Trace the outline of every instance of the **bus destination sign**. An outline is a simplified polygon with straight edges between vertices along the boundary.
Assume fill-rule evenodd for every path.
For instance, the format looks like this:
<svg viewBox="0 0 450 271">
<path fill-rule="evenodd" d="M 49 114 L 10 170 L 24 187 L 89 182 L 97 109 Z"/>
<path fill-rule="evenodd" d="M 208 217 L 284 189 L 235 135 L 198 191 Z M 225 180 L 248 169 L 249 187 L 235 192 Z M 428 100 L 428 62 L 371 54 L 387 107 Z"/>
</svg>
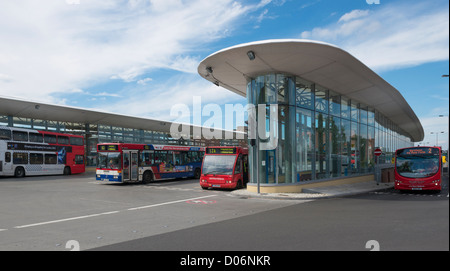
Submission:
<svg viewBox="0 0 450 271">
<path fill-rule="evenodd" d="M 406 149 L 400 150 L 398 151 L 398 155 L 402 156 L 406 156 L 413 155 L 411 156 L 418 155 L 439 155 L 439 149 L 437 148 L 412 148 L 410 149 Z"/>
<path fill-rule="evenodd" d="M 206 148 L 206 154 L 236 154 L 236 148 Z"/>
<path fill-rule="evenodd" d="M 98 145 L 98 151 L 117 151 L 119 150 L 119 146 L 117 145 Z"/>
</svg>

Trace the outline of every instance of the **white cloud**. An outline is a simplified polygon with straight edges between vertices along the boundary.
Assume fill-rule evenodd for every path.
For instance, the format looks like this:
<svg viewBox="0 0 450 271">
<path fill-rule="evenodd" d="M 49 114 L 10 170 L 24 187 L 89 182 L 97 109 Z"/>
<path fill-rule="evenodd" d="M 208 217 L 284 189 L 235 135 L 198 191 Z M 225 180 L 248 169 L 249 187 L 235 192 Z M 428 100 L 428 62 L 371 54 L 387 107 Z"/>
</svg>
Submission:
<svg viewBox="0 0 450 271">
<path fill-rule="evenodd" d="M 137 83 L 141 85 L 146 85 L 147 83 L 152 81 L 154 79 L 150 78 L 146 78 L 144 79 L 138 80 Z"/>
<path fill-rule="evenodd" d="M 378 9 L 370 11 L 366 10 L 354 10 L 342 16 L 336 23 L 323 27 L 315 28 L 310 31 L 305 31 L 299 36 L 309 39 L 315 39 L 336 44 L 349 52 L 373 69 L 380 71 L 403 67 L 419 65 L 424 63 L 449 59 L 449 19 L 448 2 L 446 7 L 433 6 L 429 0 L 417 3 L 407 3 L 409 5 L 385 4 Z"/>
<path fill-rule="evenodd" d="M 267 5 L 270 1 L 264 0 L 253 5 L 244 5 L 232 0 L 192 0 L 188 1 L 174 0 L 114 0 L 80 1 L 80 4 L 70 5 L 65 1 L 46 1 L 25 0 L 21 1 L 3 1 L 0 13 L 0 95 L 11 95 L 50 102 L 61 102 L 52 94 L 70 92 L 75 89 L 85 89 L 112 79 L 118 79 L 128 82 L 143 80 L 141 76 L 155 69 L 170 69 L 195 74 L 199 57 L 190 55 L 203 49 L 209 43 L 230 34 L 234 23 L 247 12 Z"/>
<path fill-rule="evenodd" d="M 425 135 L 423 142 L 422 140 L 422 145 L 428 145 L 432 146 L 436 145 L 436 141 L 438 146 L 442 146 L 443 150 L 448 150 L 448 110 L 443 110 L 440 114 L 445 111 L 447 116 L 443 117 L 428 117 L 419 118 L 423 126 Z M 436 135 L 437 132 L 437 137 Z"/>
<path fill-rule="evenodd" d="M 369 10 L 354 10 L 348 13 L 347 13 L 340 18 L 338 22 L 345 22 L 356 19 L 367 16 L 369 14 Z"/>
<path fill-rule="evenodd" d="M 153 118 L 171 121 L 176 119 L 170 116 L 171 107 L 177 104 L 184 104 L 188 107 L 192 108 L 193 100 L 193 96 L 201 97 L 203 106 L 209 103 L 217 103 L 221 104 L 230 103 L 245 99 L 223 88 L 216 86 L 205 80 L 196 80 L 197 76 L 186 74 L 187 75 L 176 76 L 170 79 L 171 84 L 163 84 L 148 86 L 143 86 L 133 89 L 124 90 L 124 94 L 120 100 L 112 101 L 108 100 L 105 104 L 99 103 L 95 107 L 109 112 Z"/>
</svg>

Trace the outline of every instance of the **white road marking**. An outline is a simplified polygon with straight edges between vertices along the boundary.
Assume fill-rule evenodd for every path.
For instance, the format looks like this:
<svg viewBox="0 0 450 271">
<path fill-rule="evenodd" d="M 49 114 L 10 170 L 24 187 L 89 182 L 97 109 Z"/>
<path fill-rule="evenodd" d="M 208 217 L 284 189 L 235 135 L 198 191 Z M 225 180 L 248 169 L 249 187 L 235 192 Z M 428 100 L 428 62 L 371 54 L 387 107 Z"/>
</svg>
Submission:
<svg viewBox="0 0 450 271">
<path fill-rule="evenodd" d="M 114 214 L 121 212 L 122 211 L 110 211 L 112 212 L 107 212 L 82 216 L 75 217 L 63 219 L 44 222 L 25 225 L 17 226 L 13 228 L 17 229 L 20 229 L 32 227 L 45 225 L 57 223 L 70 221 L 83 219 L 88 218 Z M 206 196 L 186 199 L 179 200 L 156 204 L 151 205 L 132 208 L 125 210 L 127 211 L 131 211 L 143 209 L 156 207 L 166 205 L 178 203 L 189 201 L 206 198 L 218 196 L 216 195 L 208 195 L 210 196 Z M 6 229 L 2 230 L 1 228 L 0 231 L 6 231 Z"/>
<path fill-rule="evenodd" d="M 26 225 L 18 226 L 17 226 L 13 228 L 19 229 L 31 227 L 44 225 L 63 222 L 69 221 L 82 219 L 87 218 L 113 214 L 119 213 L 119 211 L 111 211 L 113 212 L 108 212 L 96 214 L 89 215 L 76 217 L 58 220 L 44 222 Z"/>
<path fill-rule="evenodd" d="M 164 205 L 172 204 L 177 203 L 189 201 L 206 198 L 218 196 L 216 195 L 209 195 L 211 196 L 206 196 L 193 198 L 180 200 L 157 204 L 152 205 L 144 206 L 133 208 L 127 209 L 130 211 L 143 209 L 156 207 Z"/>
</svg>

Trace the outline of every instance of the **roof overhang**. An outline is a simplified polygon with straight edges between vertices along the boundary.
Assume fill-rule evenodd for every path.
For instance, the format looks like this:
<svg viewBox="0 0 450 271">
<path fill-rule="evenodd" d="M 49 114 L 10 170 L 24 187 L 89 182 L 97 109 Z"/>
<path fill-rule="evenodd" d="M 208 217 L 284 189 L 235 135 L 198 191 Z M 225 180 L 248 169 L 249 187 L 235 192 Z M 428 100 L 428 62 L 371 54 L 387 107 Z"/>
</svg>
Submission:
<svg viewBox="0 0 450 271">
<path fill-rule="evenodd" d="M 424 137 L 423 127 L 416 115 L 399 91 L 392 86 L 364 64 L 347 52 L 333 45 L 321 42 L 306 40 L 268 40 L 234 46 L 217 52 L 209 56 L 199 64 L 198 72 L 203 78 L 245 97 L 248 79 L 271 73 L 280 73 L 296 75 L 339 93 L 351 99 L 365 104 L 375 109 L 391 120 L 406 133 L 414 141 L 422 141 Z M 250 50 L 257 56 L 254 60 L 250 60 L 247 55 Z"/>
<path fill-rule="evenodd" d="M 96 124 L 109 125 L 117 127 L 146 130 L 171 134 L 171 127 L 173 124 L 181 131 L 180 125 L 184 125 L 189 128 L 189 135 L 181 134 L 182 137 L 189 136 L 195 139 L 200 139 L 194 129 L 210 129 L 203 127 L 184 123 L 180 123 L 154 119 L 131 116 L 108 112 L 82 108 L 45 103 L 36 101 L 25 101 L 19 98 L 3 97 L 0 96 L 0 115 L 14 116 L 17 117 L 66 122 L 89 124 Z M 235 131 L 230 131 L 219 129 L 214 129 L 222 133 L 223 138 L 243 138 L 243 132 Z"/>
</svg>

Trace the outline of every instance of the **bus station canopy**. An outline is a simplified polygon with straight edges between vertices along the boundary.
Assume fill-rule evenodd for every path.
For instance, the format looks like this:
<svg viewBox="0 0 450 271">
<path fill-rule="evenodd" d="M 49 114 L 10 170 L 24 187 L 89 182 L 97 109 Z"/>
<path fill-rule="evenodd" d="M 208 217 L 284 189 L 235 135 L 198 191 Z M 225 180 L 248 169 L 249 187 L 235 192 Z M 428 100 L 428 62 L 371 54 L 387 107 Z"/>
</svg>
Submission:
<svg viewBox="0 0 450 271">
<path fill-rule="evenodd" d="M 132 116 L 96 110 L 52 104 L 34 101 L 25 101 L 18 98 L 4 97 L 0 96 L 0 115 L 46 120 L 54 121 L 78 123 L 89 124 L 96 124 L 109 125 L 117 127 L 148 130 L 170 134 L 170 129 L 172 124 L 181 124 L 175 122 Z M 229 131 L 217 129 L 222 132 L 223 137 L 233 138 L 237 138 L 237 134 L 242 134 L 242 132 L 236 131 Z M 183 124 L 190 127 L 191 135 L 193 135 L 192 128 L 204 128 L 202 127 L 189 124 Z"/>
<path fill-rule="evenodd" d="M 331 44 L 307 40 L 268 40 L 239 45 L 224 49 L 213 54 L 204 59 L 198 67 L 198 72 L 203 78 L 245 97 L 248 79 L 261 75 L 279 73 L 295 75 L 325 87 L 349 98 L 365 104 L 373 108 L 391 120 L 407 134 L 414 141 L 422 141 L 424 137 L 424 130 L 416 115 L 399 91 L 392 86 L 364 64 L 347 52 Z M 248 56 L 249 51 L 255 55 L 252 61 Z"/>
</svg>

